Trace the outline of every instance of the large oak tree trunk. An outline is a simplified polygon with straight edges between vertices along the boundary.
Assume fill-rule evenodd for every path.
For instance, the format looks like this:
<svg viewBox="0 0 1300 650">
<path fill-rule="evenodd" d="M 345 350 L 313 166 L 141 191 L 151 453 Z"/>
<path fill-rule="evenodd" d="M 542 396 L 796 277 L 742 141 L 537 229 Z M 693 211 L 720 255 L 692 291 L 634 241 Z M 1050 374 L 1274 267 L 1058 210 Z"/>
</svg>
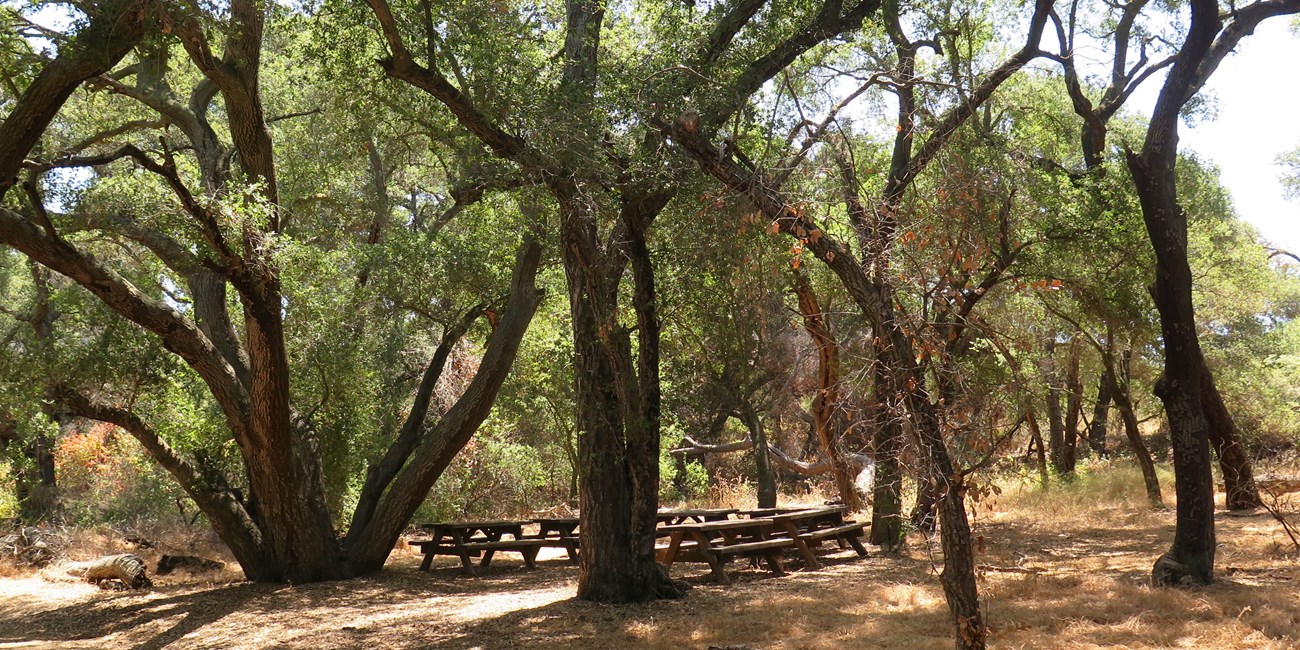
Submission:
<svg viewBox="0 0 1300 650">
<path fill-rule="evenodd" d="M 681 595 L 654 558 L 654 536 L 658 498 L 658 328 L 652 271 L 642 232 L 636 230 L 649 222 L 625 215 L 633 224 L 627 256 L 632 260 L 635 289 L 634 303 L 638 319 L 638 364 L 633 362 L 630 335 L 617 321 L 617 295 L 623 267 L 616 256 L 602 253 L 596 231 L 595 216 L 574 185 L 557 182 L 553 189 L 561 205 L 561 237 L 575 344 L 574 369 L 579 439 L 581 546 L 578 598 L 603 602 L 634 602 Z"/>
</svg>

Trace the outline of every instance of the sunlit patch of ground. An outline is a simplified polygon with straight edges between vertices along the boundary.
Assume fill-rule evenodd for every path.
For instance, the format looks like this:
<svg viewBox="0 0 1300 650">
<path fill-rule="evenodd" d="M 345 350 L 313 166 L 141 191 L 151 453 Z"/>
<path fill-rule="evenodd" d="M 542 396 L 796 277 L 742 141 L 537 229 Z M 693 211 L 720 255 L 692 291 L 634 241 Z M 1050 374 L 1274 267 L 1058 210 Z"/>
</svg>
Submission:
<svg viewBox="0 0 1300 650">
<path fill-rule="evenodd" d="M 950 623 L 934 569 L 941 561 L 921 537 L 914 537 L 905 553 L 859 560 L 851 551 L 837 551 L 820 571 L 795 570 L 780 579 L 740 563 L 731 564 L 732 585 L 705 583 L 707 567 L 696 564 L 676 565 L 673 572 L 696 586 L 683 600 L 619 606 L 573 601 L 577 572 L 559 553 L 544 554 L 537 570 L 525 570 L 516 555 L 499 556 L 481 576 L 463 576 L 452 559 L 440 558 L 430 573 L 416 571 L 418 557 L 411 549 L 398 549 L 384 573 L 356 580 L 299 586 L 208 584 L 175 578 L 148 592 L 107 592 L 49 574 L 0 579 L 0 649 L 231 648 L 542 648 L 702 648 L 742 644 L 756 649 L 951 648 Z M 1152 589 L 1147 583 L 1151 564 L 1172 537 L 1173 513 L 1147 511 L 1137 503 L 1102 499 L 1092 504 L 1066 503 L 1051 495 L 1008 496 L 978 518 L 982 591 L 994 631 L 995 648 L 1300 648 L 1300 561 L 1276 522 L 1266 514 L 1219 515 L 1218 584 L 1207 588 L 1180 590 Z"/>
</svg>

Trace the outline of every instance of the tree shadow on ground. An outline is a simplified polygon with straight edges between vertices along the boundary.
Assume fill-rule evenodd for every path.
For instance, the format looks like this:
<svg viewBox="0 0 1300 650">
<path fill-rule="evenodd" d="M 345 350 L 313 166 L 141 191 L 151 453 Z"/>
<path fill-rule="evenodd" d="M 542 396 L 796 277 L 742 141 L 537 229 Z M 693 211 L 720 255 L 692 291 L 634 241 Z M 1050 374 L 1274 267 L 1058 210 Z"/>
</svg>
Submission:
<svg viewBox="0 0 1300 650">
<path fill-rule="evenodd" d="M 88 602 L 80 602 L 38 614 L 0 622 L 0 642 L 58 642 L 81 641 L 111 637 L 129 631 L 134 638 L 143 630 L 157 631 L 132 646 L 140 650 L 155 650 L 166 647 L 245 606 L 268 588 L 256 585 L 219 588 L 228 595 L 221 598 L 211 598 L 209 590 L 200 591 L 186 590 L 182 593 L 171 593 L 174 589 L 156 591 L 143 597 L 125 594 Z"/>
<path fill-rule="evenodd" d="M 164 586 L 150 593 L 100 594 L 78 584 L 76 598 L 40 600 L 37 585 L 30 603 L 0 601 L 0 646 L 54 648 L 352 648 L 375 650 L 394 648 L 702 648 L 742 644 L 754 649 L 889 648 L 950 648 L 952 630 L 936 573 L 942 562 L 938 549 L 915 535 L 904 553 L 859 559 L 850 551 L 835 551 L 819 570 L 795 569 L 782 578 L 738 560 L 727 567 L 731 585 L 709 583 L 707 564 L 675 564 L 672 574 L 696 586 L 684 600 L 612 606 L 574 600 L 577 569 L 562 559 L 543 560 L 536 570 L 525 570 L 517 559 L 502 559 L 475 576 L 464 575 L 454 561 L 435 563 L 433 571 L 418 572 L 419 555 L 399 552 L 382 573 L 346 581 L 295 586 L 249 584 Z M 1148 584 L 1150 565 L 1171 534 L 1164 515 L 1110 522 L 1049 523 L 1022 521 L 981 524 L 981 584 L 997 646 L 1044 648 L 1132 647 L 1295 648 L 1300 622 L 1300 569 L 1292 556 L 1271 555 L 1268 545 L 1277 532 L 1265 516 L 1222 522 L 1221 583 L 1197 590 L 1152 589 Z"/>
</svg>

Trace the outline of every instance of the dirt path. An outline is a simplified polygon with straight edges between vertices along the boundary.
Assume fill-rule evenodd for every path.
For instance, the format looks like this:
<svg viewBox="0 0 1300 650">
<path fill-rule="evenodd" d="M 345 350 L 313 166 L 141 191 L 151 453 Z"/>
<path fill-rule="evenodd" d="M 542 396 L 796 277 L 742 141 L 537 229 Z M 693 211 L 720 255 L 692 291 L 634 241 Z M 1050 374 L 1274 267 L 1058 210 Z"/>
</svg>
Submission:
<svg viewBox="0 0 1300 650">
<path fill-rule="evenodd" d="M 840 552 L 820 571 L 795 571 L 781 578 L 733 563 L 734 584 L 725 587 L 702 582 L 708 567 L 691 564 L 674 566 L 674 574 L 688 577 L 697 587 L 684 600 L 617 607 L 573 601 L 577 570 L 554 555 L 529 572 L 509 557 L 497 559 L 485 574 L 467 578 L 447 559 L 428 573 L 417 572 L 418 557 L 410 550 L 399 551 L 382 574 L 351 581 L 288 587 L 242 583 L 206 585 L 164 579 L 149 593 L 115 593 L 72 582 L 50 582 L 37 577 L 0 579 L 0 650 L 23 648 L 76 649 L 234 648 L 446 648 L 451 649 L 492 648 L 707 648 L 711 646 L 747 646 L 753 649 L 890 648 L 951 648 L 948 618 L 927 545 L 917 537 L 905 554 L 858 559 L 850 552 Z M 996 648 L 1300 648 L 1300 567 L 1294 553 L 1287 554 L 1278 525 L 1265 515 L 1219 517 L 1219 583 L 1207 589 L 1154 591 L 1146 585 L 1150 564 L 1172 534 L 1172 514 L 1116 509 L 1092 511 L 1083 521 L 1067 522 L 1002 513 L 983 518 L 976 529 L 983 547 L 981 589 L 987 600 Z"/>
</svg>

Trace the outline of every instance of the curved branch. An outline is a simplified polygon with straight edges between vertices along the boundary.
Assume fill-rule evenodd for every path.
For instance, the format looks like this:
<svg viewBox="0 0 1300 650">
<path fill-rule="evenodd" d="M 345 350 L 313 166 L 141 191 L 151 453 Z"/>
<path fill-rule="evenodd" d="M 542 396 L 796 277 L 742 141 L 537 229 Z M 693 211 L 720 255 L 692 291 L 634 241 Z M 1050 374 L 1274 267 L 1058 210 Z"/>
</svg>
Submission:
<svg viewBox="0 0 1300 650">
<path fill-rule="evenodd" d="M 89 24 L 76 35 L 71 42 L 60 48 L 58 57 L 44 66 L 39 74 L 24 91 L 0 126 L 0 198 L 15 184 L 19 167 L 73 91 L 84 81 L 107 71 L 127 54 L 144 36 L 147 4 L 146 0 L 106 0 L 91 17 Z"/>
<path fill-rule="evenodd" d="M 0 207 L 0 242 L 18 250 L 33 260 L 69 278 L 89 291 L 120 315 L 144 329 L 160 337 L 164 346 L 187 362 L 203 379 L 223 411 L 237 441 L 244 442 L 248 439 L 246 425 L 249 409 L 249 397 L 236 375 L 235 371 L 209 339 L 194 323 L 171 307 L 144 294 L 125 278 L 79 250 L 62 238 L 52 237 L 17 213 Z"/>
</svg>

